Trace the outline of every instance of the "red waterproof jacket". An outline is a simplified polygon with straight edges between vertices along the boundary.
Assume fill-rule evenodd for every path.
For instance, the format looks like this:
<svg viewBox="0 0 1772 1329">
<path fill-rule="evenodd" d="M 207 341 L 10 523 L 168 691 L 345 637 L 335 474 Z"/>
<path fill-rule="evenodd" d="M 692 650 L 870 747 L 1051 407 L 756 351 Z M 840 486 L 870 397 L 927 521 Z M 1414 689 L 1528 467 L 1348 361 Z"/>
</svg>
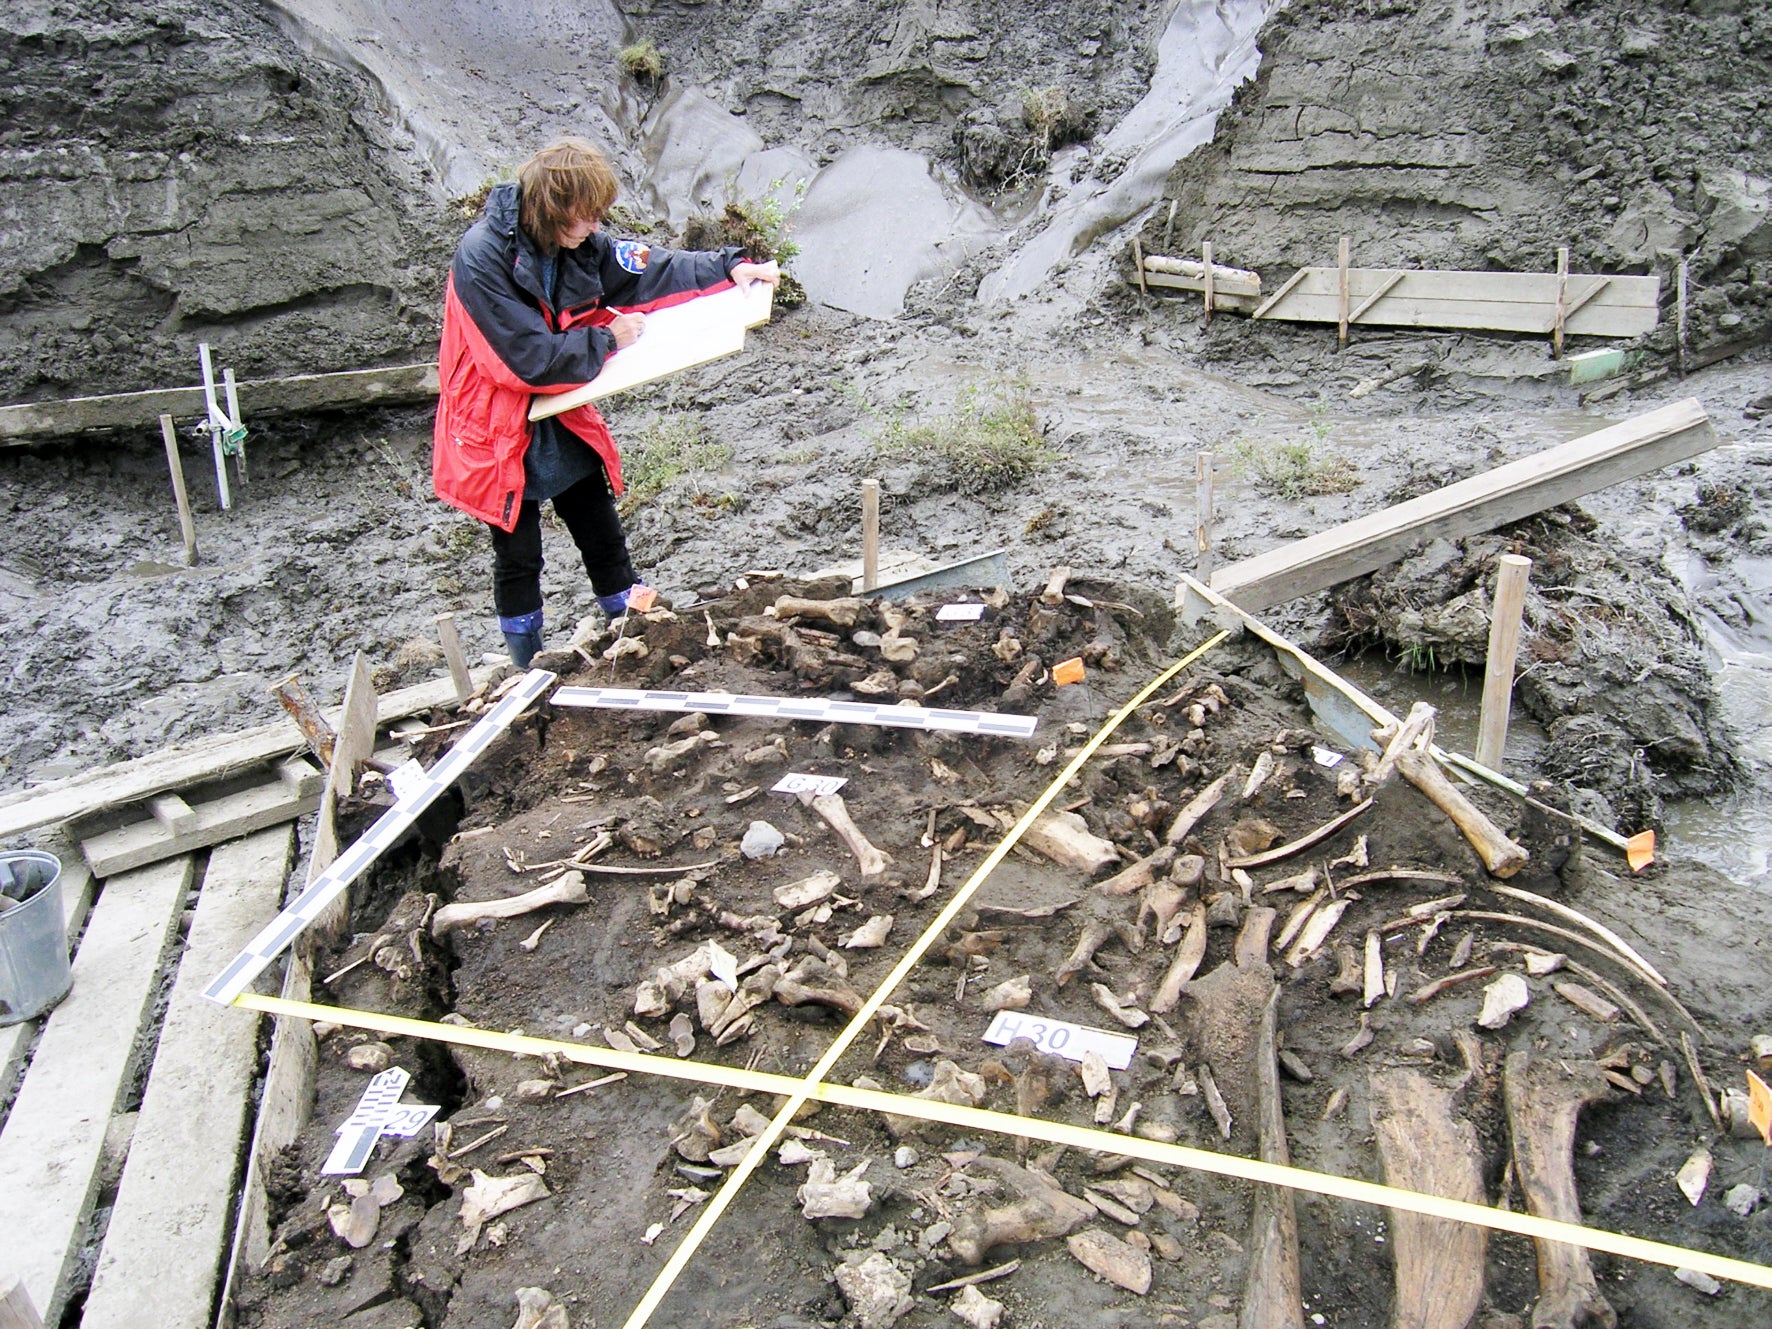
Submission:
<svg viewBox="0 0 1772 1329">
<path fill-rule="evenodd" d="M 492 189 L 483 214 L 459 244 L 448 279 L 439 362 L 439 399 L 433 437 L 433 483 L 439 499 L 481 520 L 509 531 L 515 526 L 524 488 L 523 458 L 532 434 L 527 414 L 533 394 L 566 392 L 594 379 L 616 346 L 607 325 L 618 313 L 656 309 L 723 288 L 743 254 L 736 249 L 713 252 L 663 250 L 594 233 L 575 250 L 559 250 L 555 308 L 543 295 L 539 250 L 518 225 L 518 186 L 508 183 Z M 598 410 L 586 404 L 558 417 L 559 423 L 599 453 L 616 495 L 622 492 L 619 452 Z"/>
</svg>

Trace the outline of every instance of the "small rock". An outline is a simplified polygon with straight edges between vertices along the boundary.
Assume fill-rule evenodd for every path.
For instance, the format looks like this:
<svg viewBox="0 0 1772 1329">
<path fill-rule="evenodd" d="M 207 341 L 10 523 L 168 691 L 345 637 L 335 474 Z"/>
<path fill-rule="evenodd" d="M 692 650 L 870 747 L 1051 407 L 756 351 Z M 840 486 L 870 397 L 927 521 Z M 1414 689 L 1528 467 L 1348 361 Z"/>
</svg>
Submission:
<svg viewBox="0 0 1772 1329">
<path fill-rule="evenodd" d="M 373 1041 L 356 1045 L 349 1049 L 345 1058 L 347 1066 L 354 1070 L 377 1074 L 388 1069 L 393 1059 L 393 1049 L 385 1042 Z"/>
<path fill-rule="evenodd" d="M 895 1150 L 893 1158 L 894 1166 L 902 1170 L 914 1167 L 919 1160 L 919 1155 L 917 1150 L 909 1146 L 900 1146 Z"/>
<path fill-rule="evenodd" d="M 1004 1305 L 980 1293 L 975 1285 L 967 1285 L 949 1304 L 950 1311 L 971 1329 L 996 1329 L 1004 1313 Z"/>
<path fill-rule="evenodd" d="M 753 860 L 776 855 L 785 843 L 785 837 L 779 830 L 768 823 L 760 820 L 751 822 L 741 842 L 740 849 L 745 858 Z"/>
<path fill-rule="evenodd" d="M 341 1255 L 328 1261 L 316 1275 L 317 1280 L 326 1287 L 336 1287 L 342 1282 L 352 1267 L 353 1259 L 350 1255 Z"/>
<path fill-rule="evenodd" d="M 1739 1217 L 1746 1218 L 1757 1208 L 1763 1198 L 1762 1193 L 1757 1187 L 1744 1183 L 1731 1188 L 1723 1195 L 1723 1204 Z"/>
<path fill-rule="evenodd" d="M 887 1329 L 913 1308 L 914 1303 L 910 1293 L 911 1279 L 886 1255 L 875 1251 L 862 1260 L 847 1260 L 836 1268 L 835 1277 L 840 1291 L 859 1322 L 861 1329 Z"/>
<path fill-rule="evenodd" d="M 1183 1258 L 1184 1249 L 1177 1239 L 1166 1233 L 1157 1232 L 1150 1235 L 1152 1247 L 1161 1258 L 1169 1262 L 1178 1262 Z"/>
<path fill-rule="evenodd" d="M 1708 1296 L 1717 1296 L 1722 1290 L 1722 1283 L 1709 1275 L 1693 1269 L 1682 1268 L 1675 1271 L 1675 1277 L 1683 1283 Z"/>
<path fill-rule="evenodd" d="M 544 1079 L 531 1079 L 518 1082 L 513 1091 L 513 1098 L 519 1101 L 529 1102 L 542 1101 L 552 1097 L 555 1087 L 552 1081 Z"/>
</svg>

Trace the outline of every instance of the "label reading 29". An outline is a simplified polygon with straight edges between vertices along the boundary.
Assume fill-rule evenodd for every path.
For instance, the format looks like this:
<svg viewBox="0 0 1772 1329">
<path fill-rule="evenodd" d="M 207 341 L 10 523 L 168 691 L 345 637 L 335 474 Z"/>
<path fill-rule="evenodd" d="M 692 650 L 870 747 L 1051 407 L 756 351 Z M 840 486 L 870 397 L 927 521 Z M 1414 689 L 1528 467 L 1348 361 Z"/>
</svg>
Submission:
<svg viewBox="0 0 1772 1329">
<path fill-rule="evenodd" d="M 1126 1069 L 1138 1045 L 1134 1037 L 1054 1019 L 1030 1016 L 1024 1012 L 998 1011 L 984 1035 L 984 1041 L 1004 1047 L 1017 1038 L 1026 1038 L 1034 1042 L 1041 1052 L 1079 1062 L 1088 1051 L 1097 1052 L 1111 1069 Z"/>
</svg>

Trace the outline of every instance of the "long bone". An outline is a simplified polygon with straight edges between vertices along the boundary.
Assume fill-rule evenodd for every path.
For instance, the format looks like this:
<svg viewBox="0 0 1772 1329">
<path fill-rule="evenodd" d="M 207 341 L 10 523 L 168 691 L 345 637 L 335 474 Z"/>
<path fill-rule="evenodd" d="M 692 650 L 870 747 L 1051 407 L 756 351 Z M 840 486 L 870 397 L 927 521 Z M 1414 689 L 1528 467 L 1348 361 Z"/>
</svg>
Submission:
<svg viewBox="0 0 1772 1329">
<path fill-rule="evenodd" d="M 861 832 L 850 817 L 840 794 L 818 795 L 803 793 L 798 796 L 802 804 L 810 807 L 826 821 L 858 861 L 863 879 L 883 875 L 891 860 L 890 856 L 872 844 Z"/>
<path fill-rule="evenodd" d="M 432 937 L 440 938 L 452 929 L 477 923 L 486 919 L 501 919 L 519 916 L 556 904 L 582 904 L 588 901 L 583 874 L 575 870 L 567 872 L 553 882 L 517 896 L 491 901 L 454 903 L 438 909 L 431 922 Z"/>
</svg>

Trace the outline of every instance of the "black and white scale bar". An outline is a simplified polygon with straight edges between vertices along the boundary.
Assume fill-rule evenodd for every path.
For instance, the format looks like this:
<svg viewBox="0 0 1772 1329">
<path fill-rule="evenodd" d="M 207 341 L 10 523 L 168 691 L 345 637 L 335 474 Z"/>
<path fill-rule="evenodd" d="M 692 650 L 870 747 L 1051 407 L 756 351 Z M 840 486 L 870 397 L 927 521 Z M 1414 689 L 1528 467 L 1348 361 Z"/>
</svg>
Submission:
<svg viewBox="0 0 1772 1329">
<path fill-rule="evenodd" d="M 634 690 L 609 688 L 562 687 L 550 699 L 555 706 L 694 712 L 910 728 L 928 731 L 950 731 L 1030 738 L 1038 722 L 1035 716 L 840 701 L 821 698 L 800 698 L 737 694 Z"/>
<path fill-rule="evenodd" d="M 426 808 L 463 773 L 522 712 L 558 680 L 557 674 L 540 669 L 531 671 L 453 745 L 449 752 L 363 835 L 283 909 L 210 984 L 203 995 L 222 1004 L 231 1004 L 335 899 L 383 853 L 394 845 Z"/>
</svg>

